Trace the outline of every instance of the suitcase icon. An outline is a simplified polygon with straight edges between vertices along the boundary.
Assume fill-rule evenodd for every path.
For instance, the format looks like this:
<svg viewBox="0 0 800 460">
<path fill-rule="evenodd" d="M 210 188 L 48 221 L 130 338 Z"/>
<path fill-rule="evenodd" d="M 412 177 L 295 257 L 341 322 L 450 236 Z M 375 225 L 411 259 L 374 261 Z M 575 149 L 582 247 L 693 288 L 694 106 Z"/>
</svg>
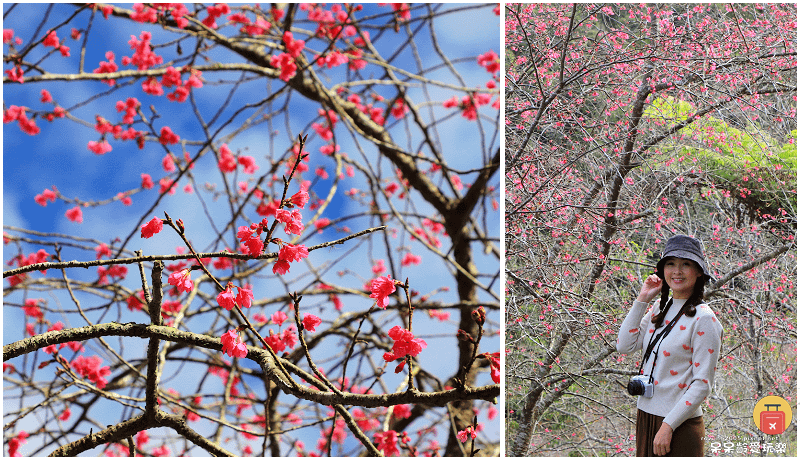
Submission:
<svg viewBox="0 0 800 460">
<path fill-rule="evenodd" d="M 783 433 L 785 430 L 785 413 L 778 410 L 779 404 L 765 404 L 767 410 L 760 413 L 760 430 L 764 433 L 770 435 L 777 435 Z M 770 410 L 770 407 L 774 407 L 774 410 Z"/>
</svg>

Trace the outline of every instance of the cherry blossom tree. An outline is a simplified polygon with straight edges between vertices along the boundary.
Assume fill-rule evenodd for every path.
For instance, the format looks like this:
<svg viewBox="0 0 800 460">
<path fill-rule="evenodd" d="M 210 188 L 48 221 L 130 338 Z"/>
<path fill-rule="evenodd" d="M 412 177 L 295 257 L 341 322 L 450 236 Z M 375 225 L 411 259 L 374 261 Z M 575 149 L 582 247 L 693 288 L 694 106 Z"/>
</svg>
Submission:
<svg viewBox="0 0 800 460">
<path fill-rule="evenodd" d="M 768 394 L 782 395 L 796 408 L 797 377 L 796 294 L 796 9 L 789 5 L 673 5 L 511 4 L 505 6 L 506 110 L 505 198 L 506 220 L 506 447 L 508 455 L 632 455 L 636 401 L 624 390 L 641 357 L 616 354 L 617 330 L 645 279 L 653 270 L 666 240 L 678 232 L 701 238 L 714 279 L 706 289 L 706 301 L 717 313 L 726 332 L 716 382 L 704 408 L 709 450 L 714 440 L 740 438 L 750 456 L 767 443 L 751 421 L 755 401 Z M 781 438 L 784 447 L 796 447 L 796 432 Z"/>
<path fill-rule="evenodd" d="M 7 455 L 255 455 L 259 456 L 368 455 L 491 455 L 499 453 L 499 263 L 500 71 L 498 5 L 310 4 L 213 5 L 162 3 L 125 7 L 107 4 L 4 4 L 4 397 L 4 446 Z M 464 39 L 463 24 L 481 29 Z"/>
</svg>

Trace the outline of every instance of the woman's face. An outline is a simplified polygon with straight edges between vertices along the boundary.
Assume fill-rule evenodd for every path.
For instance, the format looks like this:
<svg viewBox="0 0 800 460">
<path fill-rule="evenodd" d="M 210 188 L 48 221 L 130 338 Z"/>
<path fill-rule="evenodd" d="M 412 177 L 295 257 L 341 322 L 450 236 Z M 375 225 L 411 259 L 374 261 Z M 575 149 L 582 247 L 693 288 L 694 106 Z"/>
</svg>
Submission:
<svg viewBox="0 0 800 460">
<path fill-rule="evenodd" d="M 673 292 L 673 298 L 680 299 L 688 299 L 691 295 L 694 289 L 695 284 L 703 274 L 697 264 L 693 261 L 689 259 L 671 257 L 666 260 L 664 267 L 664 275 L 667 283 Z"/>
</svg>

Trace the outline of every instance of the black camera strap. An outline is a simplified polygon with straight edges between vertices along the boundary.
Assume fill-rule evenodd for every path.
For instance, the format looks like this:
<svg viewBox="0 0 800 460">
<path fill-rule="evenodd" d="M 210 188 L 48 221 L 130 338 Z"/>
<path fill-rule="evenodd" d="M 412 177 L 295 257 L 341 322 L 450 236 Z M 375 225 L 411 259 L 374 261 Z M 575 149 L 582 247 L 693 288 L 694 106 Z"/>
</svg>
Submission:
<svg viewBox="0 0 800 460">
<path fill-rule="evenodd" d="M 675 315 L 667 326 L 657 335 L 654 334 L 649 342 L 645 353 L 642 359 L 639 370 L 639 375 L 641 375 L 645 364 L 656 345 L 659 345 L 656 349 L 652 369 L 654 370 L 658 356 L 657 354 L 660 349 L 660 345 L 665 337 L 667 336 L 682 315 L 688 301 L 681 307 L 679 312 Z M 668 310 L 673 305 L 673 301 L 671 298 L 664 308 Z M 653 376 L 654 372 L 651 370 L 649 378 L 649 383 L 653 383 Z"/>
</svg>

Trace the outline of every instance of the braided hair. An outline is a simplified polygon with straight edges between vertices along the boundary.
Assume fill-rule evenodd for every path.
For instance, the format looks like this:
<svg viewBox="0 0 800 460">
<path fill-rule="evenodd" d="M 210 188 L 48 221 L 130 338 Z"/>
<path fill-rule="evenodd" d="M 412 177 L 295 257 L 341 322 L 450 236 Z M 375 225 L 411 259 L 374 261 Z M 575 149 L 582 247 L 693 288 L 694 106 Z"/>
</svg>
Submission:
<svg viewBox="0 0 800 460">
<path fill-rule="evenodd" d="M 704 288 L 705 284 L 708 280 L 707 276 L 701 275 L 694 284 L 693 292 L 682 307 L 681 311 L 688 317 L 693 317 L 696 313 L 696 307 L 702 303 L 704 294 Z M 653 316 L 652 321 L 655 325 L 656 329 L 662 325 L 667 312 L 666 306 L 669 299 L 670 288 L 666 280 L 663 280 L 661 291 L 661 296 L 658 315 Z M 699 271 L 703 273 L 699 266 L 695 263 Z"/>
</svg>

